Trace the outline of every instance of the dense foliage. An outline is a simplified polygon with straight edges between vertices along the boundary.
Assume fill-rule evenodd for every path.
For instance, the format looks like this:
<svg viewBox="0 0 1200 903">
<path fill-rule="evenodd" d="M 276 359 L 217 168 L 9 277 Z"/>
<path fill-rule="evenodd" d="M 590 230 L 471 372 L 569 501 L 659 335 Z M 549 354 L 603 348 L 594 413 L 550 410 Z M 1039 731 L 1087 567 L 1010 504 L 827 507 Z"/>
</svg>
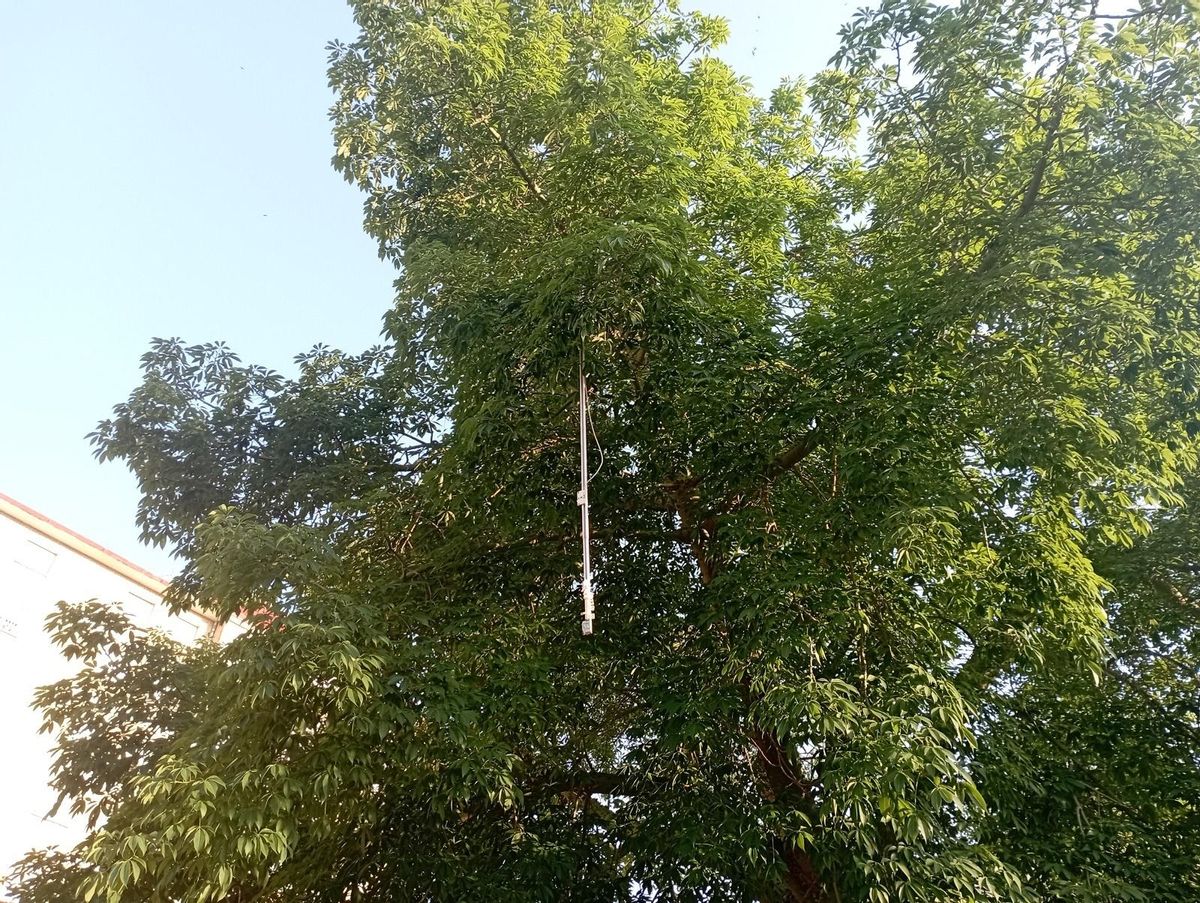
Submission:
<svg viewBox="0 0 1200 903">
<path fill-rule="evenodd" d="M 188 565 L 171 590 L 176 603 L 254 613 L 256 628 L 228 646 L 172 655 L 101 606 L 63 607 L 51 627 L 85 664 L 80 676 L 44 690 L 38 701 L 60 738 L 59 788 L 78 808 L 107 818 L 77 851 L 33 854 L 17 873 L 22 900 L 196 901 L 1193 901 L 1200 898 L 1200 523 L 1195 512 L 1200 354 L 1200 26 L 1183 0 L 1150 0 L 1124 14 L 1081 0 L 887 0 L 851 19 L 832 69 L 758 99 L 715 55 L 725 24 L 655 0 L 356 0 L 359 40 L 330 47 L 337 168 L 366 193 L 366 228 L 400 273 L 383 346 L 355 357 L 320 348 L 299 359 L 296 379 L 242 365 L 224 346 L 158 342 L 144 360 L 145 380 L 95 436 L 101 458 L 125 460 L 141 480 L 145 537 L 180 549 Z M 582 353 L 602 466 L 591 484 L 599 617 L 595 637 L 579 636 L 576 384 Z"/>
</svg>

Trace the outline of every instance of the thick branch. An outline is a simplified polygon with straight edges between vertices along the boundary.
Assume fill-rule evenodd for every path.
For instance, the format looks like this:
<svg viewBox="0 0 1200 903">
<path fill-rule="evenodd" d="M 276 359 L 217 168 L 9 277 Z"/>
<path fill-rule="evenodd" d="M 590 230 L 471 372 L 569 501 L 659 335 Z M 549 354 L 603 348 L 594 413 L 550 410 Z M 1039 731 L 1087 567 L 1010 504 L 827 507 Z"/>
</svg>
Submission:
<svg viewBox="0 0 1200 903">
<path fill-rule="evenodd" d="M 1058 137 L 1063 115 L 1064 103 L 1061 98 L 1056 104 L 1046 127 L 1046 131 L 1039 154 L 1017 210 L 1007 228 L 1011 230 L 1031 213 L 1036 205 L 1042 190 L 1054 143 Z M 995 267 L 1000 262 L 1002 248 L 999 235 L 991 241 L 981 257 L 975 273 L 980 276 Z"/>
<path fill-rule="evenodd" d="M 761 474 L 761 485 L 768 487 L 780 477 L 789 472 L 817 449 L 820 443 L 815 431 L 807 434 L 775 457 Z M 748 504 L 746 494 L 738 494 L 724 500 L 716 510 L 717 514 L 726 514 L 744 507 Z M 713 523 L 715 529 L 715 520 L 710 519 Z"/>
<path fill-rule="evenodd" d="M 488 121 L 487 126 L 489 133 L 505 152 L 518 174 L 526 184 L 535 197 L 542 201 L 546 199 L 539 185 L 532 177 L 515 151 L 493 124 Z"/>
<path fill-rule="evenodd" d="M 551 797 L 566 793 L 579 794 L 597 794 L 621 796 L 629 796 L 634 794 L 633 780 L 627 775 L 602 772 L 580 772 L 551 781 L 529 791 L 526 796 L 535 797 Z"/>
<path fill-rule="evenodd" d="M 789 471 L 802 461 L 817 448 L 818 442 L 815 434 L 810 432 L 775 458 L 768 467 L 765 475 L 766 481 L 770 483 L 783 474 Z"/>
<path fill-rule="evenodd" d="M 1053 143 L 1057 138 L 1063 115 L 1063 104 L 1061 100 L 1056 105 L 1047 126 L 1039 157 L 1035 163 L 1031 177 L 1022 198 L 1022 202 L 1016 214 L 1015 220 L 1021 220 L 1033 210 L 1043 185 Z"/>
<path fill-rule="evenodd" d="M 1152 578 L 1152 583 L 1169 596 L 1182 607 L 1195 611 L 1200 609 L 1200 604 L 1184 592 L 1173 582 L 1165 576 L 1157 575 Z"/>
<path fill-rule="evenodd" d="M 811 787 L 797 777 L 782 744 L 771 734 L 755 728 L 751 738 L 774 800 L 787 802 L 790 798 L 801 804 L 811 799 Z M 781 851 L 786 870 L 786 881 L 789 903 L 826 903 L 830 898 L 809 853 L 794 844 L 786 843 Z"/>
</svg>

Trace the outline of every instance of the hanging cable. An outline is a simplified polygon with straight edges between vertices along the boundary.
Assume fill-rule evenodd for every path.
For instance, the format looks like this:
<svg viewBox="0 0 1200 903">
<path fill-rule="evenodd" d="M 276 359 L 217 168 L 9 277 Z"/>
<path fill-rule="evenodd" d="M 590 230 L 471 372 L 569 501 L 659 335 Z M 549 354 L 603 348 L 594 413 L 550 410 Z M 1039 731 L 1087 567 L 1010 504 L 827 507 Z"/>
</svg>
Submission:
<svg viewBox="0 0 1200 903">
<path fill-rule="evenodd" d="M 600 443 L 591 414 L 590 405 L 590 399 L 588 397 L 586 407 L 588 428 L 592 440 L 596 446 L 597 452 L 599 455 L 599 464 L 594 472 L 591 472 L 588 477 L 588 483 L 595 479 L 602 470 L 606 462 L 603 448 Z"/>
<path fill-rule="evenodd" d="M 581 339 L 579 370 L 579 408 L 581 476 L 577 502 L 581 510 L 582 564 L 581 589 L 583 605 L 581 626 L 582 634 L 587 637 L 593 633 L 594 607 L 590 555 L 590 531 L 588 485 L 590 479 L 588 471 L 588 429 L 590 421 L 585 370 L 584 346 Z"/>
</svg>

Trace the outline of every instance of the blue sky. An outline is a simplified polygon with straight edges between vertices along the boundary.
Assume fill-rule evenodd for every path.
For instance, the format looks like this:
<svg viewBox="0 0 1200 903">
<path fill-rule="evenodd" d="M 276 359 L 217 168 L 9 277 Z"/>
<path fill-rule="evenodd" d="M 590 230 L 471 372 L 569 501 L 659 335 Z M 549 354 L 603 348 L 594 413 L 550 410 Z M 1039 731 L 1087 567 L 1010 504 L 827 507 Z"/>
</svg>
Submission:
<svg viewBox="0 0 1200 903">
<path fill-rule="evenodd" d="M 393 273 L 360 229 L 361 197 L 331 169 L 324 45 L 329 39 L 355 36 L 348 8 L 334 0 L 212 0 L 204 4 L 70 0 L 54 3 L 0 1 L 0 87 L 4 125 L 0 167 L 0 490 L 152 570 L 170 576 L 178 567 L 164 552 L 139 545 L 134 519 L 138 495 L 134 479 L 118 464 L 97 464 L 84 437 L 138 381 L 138 361 L 153 336 L 179 336 L 189 342 L 224 340 L 245 360 L 290 372 L 292 356 L 318 342 L 354 351 L 378 340 L 380 319 L 390 302 Z M 732 39 L 722 55 L 763 94 L 785 76 L 812 74 L 835 52 L 837 29 L 859 3 L 839 0 L 694 0 L 693 6 L 729 18 Z"/>
</svg>

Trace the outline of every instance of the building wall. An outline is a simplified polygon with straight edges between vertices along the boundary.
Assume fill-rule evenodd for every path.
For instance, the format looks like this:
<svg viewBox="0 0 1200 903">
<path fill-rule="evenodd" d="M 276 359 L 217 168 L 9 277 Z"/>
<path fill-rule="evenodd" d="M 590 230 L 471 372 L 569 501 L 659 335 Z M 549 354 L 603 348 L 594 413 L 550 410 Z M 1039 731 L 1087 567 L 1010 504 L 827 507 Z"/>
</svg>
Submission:
<svg viewBox="0 0 1200 903">
<path fill-rule="evenodd" d="M 47 784 L 53 738 L 37 734 L 42 719 L 30 705 L 36 688 L 70 675 L 74 665 L 61 657 L 43 630 L 45 619 L 59 600 L 82 601 L 92 598 L 120 603 L 138 627 L 160 629 L 181 642 L 195 642 L 208 635 L 227 641 L 245 629 L 239 622 L 219 626 L 198 611 L 172 615 L 161 601 L 166 582 L 0 493 L 0 722 L 6 734 L 0 748 L 0 877 L 29 850 L 52 845 L 69 848 L 84 836 L 84 822 L 62 811 L 53 818 L 46 816 L 57 797 Z"/>
</svg>

